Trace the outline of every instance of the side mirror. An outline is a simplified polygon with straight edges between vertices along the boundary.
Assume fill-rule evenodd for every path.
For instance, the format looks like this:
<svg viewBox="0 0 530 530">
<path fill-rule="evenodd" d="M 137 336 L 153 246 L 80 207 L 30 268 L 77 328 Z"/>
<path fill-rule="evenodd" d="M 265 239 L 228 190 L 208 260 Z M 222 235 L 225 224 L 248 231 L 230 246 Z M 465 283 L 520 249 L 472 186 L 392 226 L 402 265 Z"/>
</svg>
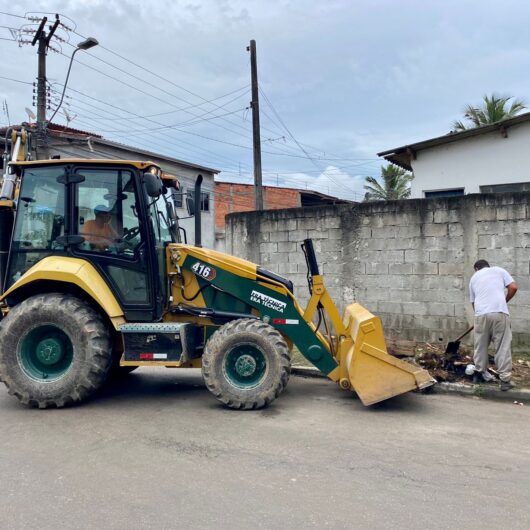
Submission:
<svg viewBox="0 0 530 530">
<path fill-rule="evenodd" d="M 176 218 L 176 216 L 174 208 L 172 203 L 168 202 L 166 202 L 166 211 L 168 219 L 172 224 Z"/>
<path fill-rule="evenodd" d="M 148 196 L 154 198 L 158 198 L 162 194 L 163 190 L 163 184 L 160 178 L 152 173 L 147 172 L 143 174 L 143 180 L 144 186 Z"/>
<path fill-rule="evenodd" d="M 188 192 L 186 195 L 186 205 L 189 217 L 190 216 L 194 216 L 195 214 L 195 203 L 194 198 L 192 193 Z"/>
</svg>

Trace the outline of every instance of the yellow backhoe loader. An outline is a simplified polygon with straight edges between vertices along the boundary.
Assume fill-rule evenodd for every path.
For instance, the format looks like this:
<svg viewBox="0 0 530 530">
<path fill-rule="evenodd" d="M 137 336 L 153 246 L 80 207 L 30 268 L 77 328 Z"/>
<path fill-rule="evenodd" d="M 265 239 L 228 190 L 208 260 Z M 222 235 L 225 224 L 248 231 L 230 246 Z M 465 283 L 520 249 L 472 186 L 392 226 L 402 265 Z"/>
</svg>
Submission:
<svg viewBox="0 0 530 530">
<path fill-rule="evenodd" d="M 311 240 L 304 241 L 311 298 L 305 310 L 296 302 L 292 282 L 249 261 L 200 247 L 200 175 L 190 207 L 196 217 L 196 245 L 182 243 L 185 233 L 179 225 L 174 200 L 179 187 L 178 180 L 150 162 L 114 160 L 23 160 L 16 149 L 6 167 L 0 201 L 0 276 L 2 280 L 0 338 L 0 378 L 21 403 L 42 408 L 59 407 L 82 401 L 97 390 L 111 375 L 141 366 L 190 367 L 201 368 L 207 388 L 226 406 L 237 409 L 257 409 L 268 405 L 286 388 L 291 368 L 290 352 L 294 346 L 319 370 L 342 388 L 354 390 L 366 406 L 405 392 L 430 386 L 434 381 L 426 371 L 388 355 L 380 320 L 357 303 L 347 306 L 342 318 L 324 286 Z M 20 146 L 24 139 L 21 131 L 13 131 L 12 143 Z M 313 321 L 326 322 L 329 332 L 322 333 Z"/>
</svg>

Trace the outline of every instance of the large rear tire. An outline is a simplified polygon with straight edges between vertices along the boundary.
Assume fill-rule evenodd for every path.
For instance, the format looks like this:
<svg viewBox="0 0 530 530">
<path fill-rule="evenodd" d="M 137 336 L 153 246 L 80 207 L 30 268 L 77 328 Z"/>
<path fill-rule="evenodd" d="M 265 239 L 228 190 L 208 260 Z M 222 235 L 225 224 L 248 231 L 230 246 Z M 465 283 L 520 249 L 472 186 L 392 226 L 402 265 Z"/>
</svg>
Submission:
<svg viewBox="0 0 530 530">
<path fill-rule="evenodd" d="M 0 333 L 0 377 L 12 395 L 16 396 L 23 404 L 40 408 L 59 407 L 82 401 L 100 388 L 107 376 L 112 360 L 109 332 L 100 315 L 82 300 L 66 294 L 52 293 L 34 296 L 15 306 L 3 320 Z"/>
<path fill-rule="evenodd" d="M 240 319 L 229 322 L 218 329 L 207 342 L 202 359 L 202 370 L 206 386 L 219 401 L 232 409 L 259 409 L 268 405 L 279 396 L 286 386 L 289 378 L 291 363 L 288 347 L 281 334 L 271 326 L 259 320 L 247 319 Z"/>
</svg>

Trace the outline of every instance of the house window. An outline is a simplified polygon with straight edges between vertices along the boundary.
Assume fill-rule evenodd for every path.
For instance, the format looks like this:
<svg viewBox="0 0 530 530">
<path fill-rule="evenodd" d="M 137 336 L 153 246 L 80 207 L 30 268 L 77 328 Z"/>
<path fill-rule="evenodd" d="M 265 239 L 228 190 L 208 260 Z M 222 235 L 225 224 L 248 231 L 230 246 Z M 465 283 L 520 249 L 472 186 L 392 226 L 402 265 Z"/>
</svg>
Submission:
<svg viewBox="0 0 530 530">
<path fill-rule="evenodd" d="M 209 193 L 207 192 L 201 192 L 201 196 L 200 205 L 201 211 L 210 211 L 209 204 Z M 187 199 L 193 203 L 195 196 L 195 192 L 193 191 L 187 191 Z"/>
<path fill-rule="evenodd" d="M 175 208 L 182 208 L 183 206 L 183 196 L 184 192 L 182 191 L 178 191 L 174 190 L 172 195 L 174 203 Z"/>
<path fill-rule="evenodd" d="M 504 184 L 494 185 L 490 185 L 480 186 L 480 193 L 493 193 L 512 192 L 530 191 L 530 182 L 523 182 L 521 183 Z"/>
<path fill-rule="evenodd" d="M 424 194 L 425 198 L 436 198 L 443 197 L 464 196 L 464 188 L 453 188 L 455 189 L 450 189 L 431 191 L 425 191 Z"/>
<path fill-rule="evenodd" d="M 201 192 L 201 210 L 204 211 L 208 211 L 210 210 L 209 205 L 209 193 L 205 192 Z"/>
</svg>

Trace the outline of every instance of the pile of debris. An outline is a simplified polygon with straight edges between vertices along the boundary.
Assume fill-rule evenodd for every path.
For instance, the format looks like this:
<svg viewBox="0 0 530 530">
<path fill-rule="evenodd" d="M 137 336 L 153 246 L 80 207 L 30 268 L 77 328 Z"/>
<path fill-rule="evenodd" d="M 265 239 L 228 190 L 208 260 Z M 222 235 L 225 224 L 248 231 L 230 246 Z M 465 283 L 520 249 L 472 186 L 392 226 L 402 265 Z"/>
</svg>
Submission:
<svg viewBox="0 0 530 530">
<path fill-rule="evenodd" d="M 390 340 L 388 344 L 389 353 L 428 370 L 439 382 L 471 382 L 473 378 L 465 374 L 465 370 L 468 365 L 473 363 L 473 348 L 465 344 L 460 344 L 458 349 L 454 350 L 444 344 L 419 343 L 414 341 Z M 512 378 L 519 386 L 530 386 L 530 361 L 527 354 L 521 358 L 514 354 Z M 489 371 L 498 378 L 498 373 L 491 367 Z M 492 356 L 489 363 L 493 364 Z"/>
<path fill-rule="evenodd" d="M 472 351 L 465 346 L 460 346 L 456 352 L 450 352 L 444 347 L 427 343 L 416 346 L 414 358 L 415 362 L 420 366 L 428 370 L 438 381 L 451 382 L 457 381 L 466 378 L 465 373 L 466 366 L 473 363 L 472 355 Z"/>
</svg>

